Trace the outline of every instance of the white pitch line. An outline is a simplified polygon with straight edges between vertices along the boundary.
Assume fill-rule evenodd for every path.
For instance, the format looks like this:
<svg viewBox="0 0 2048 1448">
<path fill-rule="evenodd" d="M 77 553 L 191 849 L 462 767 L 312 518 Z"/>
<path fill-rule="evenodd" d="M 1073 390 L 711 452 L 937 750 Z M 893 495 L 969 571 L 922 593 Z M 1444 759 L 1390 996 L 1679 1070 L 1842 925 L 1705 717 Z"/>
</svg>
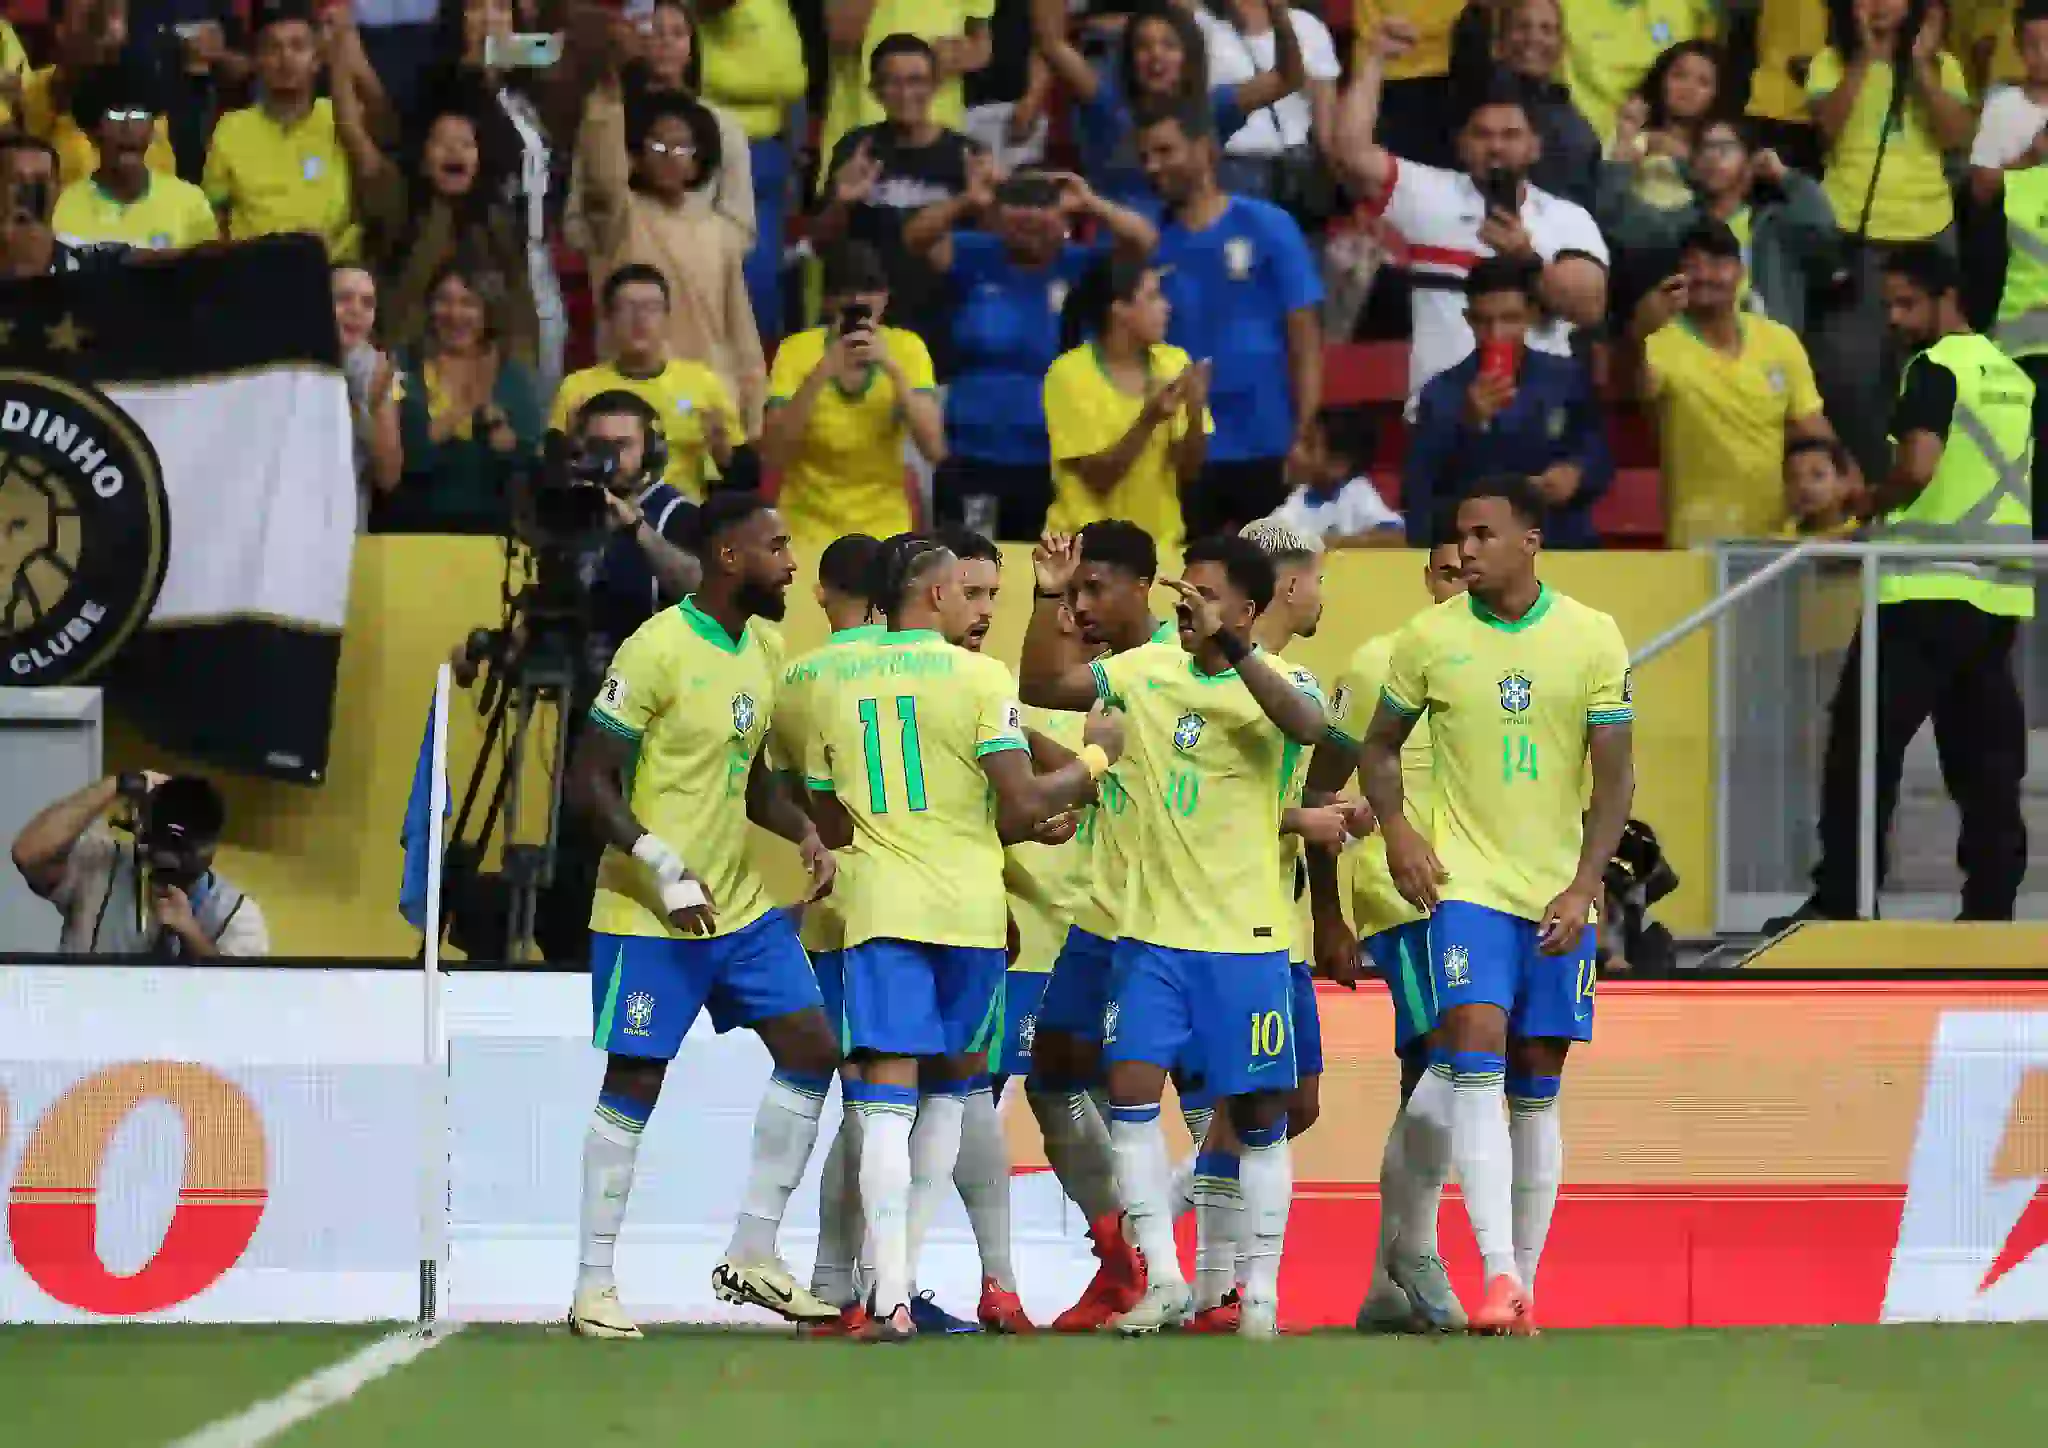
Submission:
<svg viewBox="0 0 2048 1448">
<path fill-rule="evenodd" d="M 377 1340 L 353 1354 L 294 1383 L 279 1395 L 256 1403 L 236 1415 L 215 1421 L 172 1443 L 169 1448 L 262 1448 L 296 1425 L 351 1398 L 370 1383 L 414 1361 L 461 1329 L 462 1322 L 438 1323 L 429 1334 L 415 1328 L 398 1331 Z"/>
</svg>

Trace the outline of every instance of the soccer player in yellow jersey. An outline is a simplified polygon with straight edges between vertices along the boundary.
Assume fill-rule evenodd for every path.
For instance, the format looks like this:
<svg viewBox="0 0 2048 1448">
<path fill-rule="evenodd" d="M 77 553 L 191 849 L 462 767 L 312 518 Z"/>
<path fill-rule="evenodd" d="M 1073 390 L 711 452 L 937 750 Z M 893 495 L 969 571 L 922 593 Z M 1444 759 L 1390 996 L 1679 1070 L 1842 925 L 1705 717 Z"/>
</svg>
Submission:
<svg viewBox="0 0 2048 1448">
<path fill-rule="evenodd" d="M 1425 1070 L 1436 1013 L 1429 975 L 1429 917 L 1402 897 L 1388 873 L 1384 838 L 1376 831 L 1362 839 L 1353 857 L 1353 931 L 1342 915 L 1336 857 L 1312 852 L 1307 856 L 1318 967 L 1343 983 L 1356 979 L 1361 944 L 1390 989 L 1404 1108 Z M 1381 1229 L 1372 1280 L 1357 1320 L 1361 1331 L 1461 1331 L 1467 1322 L 1437 1250 L 1437 1220 L 1450 1149 L 1447 1135 L 1432 1122 L 1404 1110 L 1394 1116 L 1380 1170 Z M 1315 752 L 1308 782 L 1308 797 L 1325 800 L 1342 789 L 1357 767 L 1360 741 L 1385 682 L 1396 635 L 1388 633 L 1367 641 L 1352 655 L 1331 698 L 1329 732 Z M 1419 718 L 1402 746 L 1401 761 L 1407 814 L 1423 828 L 1431 827 L 1435 796 L 1427 720 Z M 1434 542 L 1422 573 L 1426 590 L 1435 605 L 1463 593 L 1465 586 L 1458 545 L 1453 537 Z"/>
<path fill-rule="evenodd" d="M 764 1307 L 796 1321 L 829 1320 L 838 1314 L 800 1287 L 775 1258 L 775 1237 L 784 1208 L 808 1161 L 838 1053 L 810 966 L 787 914 L 776 907 L 749 854 L 750 821 L 798 844 L 818 895 L 831 888 L 836 865 L 801 806 L 781 791 L 760 754 L 782 674 L 780 638 L 755 620 L 781 618 L 794 569 L 787 531 L 775 510 L 753 493 L 714 494 L 699 515 L 697 542 L 704 575 L 700 591 L 645 623 L 618 650 L 577 747 L 569 787 L 609 846 L 600 868 L 591 927 L 594 1042 L 609 1058 L 584 1150 L 581 1263 L 569 1325 L 582 1336 L 635 1337 L 639 1331 L 621 1308 L 611 1266 L 641 1139 L 670 1061 L 706 1005 L 719 1031 L 748 1026 L 760 1035 L 776 1066 L 756 1123 L 754 1159 L 734 1240 L 712 1277 L 717 1297 Z"/>
<path fill-rule="evenodd" d="M 1047 776 L 1033 773 L 1012 678 L 1001 664 L 946 642 L 967 632 L 961 621 L 968 608 L 952 552 L 935 544 L 886 550 L 877 597 L 884 601 L 891 631 L 848 658 L 828 662 L 830 716 L 824 723 L 830 777 L 810 782 L 844 821 L 830 833 L 835 847 L 850 849 L 845 915 L 843 1044 L 860 1065 L 861 1185 L 874 1309 L 864 1337 L 899 1342 L 917 1331 L 911 1316 L 911 1134 L 919 1109 L 920 1062 L 927 1063 L 926 1082 L 969 1078 L 1000 1020 L 1007 922 L 1002 890 L 1002 843 L 1030 837 L 1044 821 L 1086 799 L 1121 747 L 1121 727 L 1107 712 L 1091 717 L 1081 758 Z M 961 1113 L 939 1106 L 919 1164 L 932 1180 L 949 1178 L 957 1157 Z"/>
<path fill-rule="evenodd" d="M 1437 1050 L 1407 1109 L 1449 1129 L 1453 1160 L 1483 1262 L 1486 1296 L 1470 1322 L 1479 1331 L 1526 1333 L 1534 1331 L 1533 1283 L 1562 1173 L 1562 1143 L 1555 1103 L 1569 1044 L 1591 1038 L 1596 967 L 1591 911 L 1627 819 L 1633 788 L 1630 679 L 1626 647 L 1614 620 L 1542 585 L 1536 574 L 1544 500 L 1525 477 L 1481 478 L 1467 488 L 1456 517 L 1468 595 L 1430 609 L 1399 632 L 1362 754 L 1368 797 L 1385 837 L 1389 875 L 1405 899 L 1430 915 L 1431 971 L 1439 1017 Z M 1428 714 L 1437 802 L 1433 830 L 1407 813 L 1400 752 L 1417 719 Z"/>
<path fill-rule="evenodd" d="M 1110 958 L 1124 901 L 1127 860 L 1135 849 L 1137 824 L 1127 784 L 1128 761 L 1106 775 L 1086 825 L 1090 880 L 1045 984 L 1036 1023 L 1027 1098 L 1044 1138 L 1046 1154 L 1063 1189 L 1084 1215 L 1100 1266 L 1080 1298 L 1051 1324 L 1055 1331 L 1093 1332 L 1138 1303 L 1146 1286 L 1144 1262 L 1125 1235 L 1107 1127 L 1093 1094 L 1101 1084 L 1101 1044 L 1109 998 Z M 1149 601 L 1157 573 L 1156 540 L 1128 519 L 1090 522 L 1072 536 L 1049 534 L 1034 553 L 1035 598 L 1020 661 L 1020 687 L 1027 706 L 1074 711 L 1090 708 L 1098 694 L 1088 660 L 1174 639 L 1173 626 L 1154 617 Z M 1059 627 L 1063 608 L 1073 619 L 1080 646 Z"/>
</svg>

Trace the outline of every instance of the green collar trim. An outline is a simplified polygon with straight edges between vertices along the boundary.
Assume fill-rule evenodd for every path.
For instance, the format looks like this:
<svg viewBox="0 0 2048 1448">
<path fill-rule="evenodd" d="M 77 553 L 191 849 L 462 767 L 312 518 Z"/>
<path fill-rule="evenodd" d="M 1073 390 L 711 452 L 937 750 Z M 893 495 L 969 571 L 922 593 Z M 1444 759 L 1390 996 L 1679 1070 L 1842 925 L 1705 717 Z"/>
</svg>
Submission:
<svg viewBox="0 0 2048 1448">
<path fill-rule="evenodd" d="M 832 632 L 826 642 L 833 645 L 851 643 L 879 637 L 887 632 L 885 625 L 875 624 L 863 624 Z"/>
<path fill-rule="evenodd" d="M 1239 671 L 1234 667 L 1219 673 L 1211 674 L 1202 672 L 1197 665 L 1194 654 L 1188 654 L 1188 668 L 1191 676 L 1200 682 L 1208 684 L 1220 683 L 1236 679 Z M 1265 651 L 1254 644 L 1251 653 L 1264 657 Z"/>
<path fill-rule="evenodd" d="M 1533 626 L 1549 611 L 1555 595 L 1546 585 L 1540 584 L 1538 597 L 1527 612 L 1518 620 L 1507 620 L 1494 613 L 1474 594 L 1467 595 L 1472 615 L 1490 627 L 1506 632 L 1518 632 Z"/>
<path fill-rule="evenodd" d="M 879 635 L 876 641 L 885 644 L 900 644 L 930 641 L 943 641 L 942 635 L 935 629 L 884 630 Z"/>
<path fill-rule="evenodd" d="M 1161 643 L 1178 642 L 1178 626 L 1173 620 L 1162 620 L 1157 623 L 1151 634 L 1149 641 L 1153 643 Z"/>
<path fill-rule="evenodd" d="M 743 630 L 741 639 L 734 639 L 717 620 L 706 613 L 697 605 L 694 594 L 685 597 L 678 606 L 679 611 L 695 633 L 708 642 L 728 653 L 739 654 L 743 649 L 747 633 Z"/>
</svg>

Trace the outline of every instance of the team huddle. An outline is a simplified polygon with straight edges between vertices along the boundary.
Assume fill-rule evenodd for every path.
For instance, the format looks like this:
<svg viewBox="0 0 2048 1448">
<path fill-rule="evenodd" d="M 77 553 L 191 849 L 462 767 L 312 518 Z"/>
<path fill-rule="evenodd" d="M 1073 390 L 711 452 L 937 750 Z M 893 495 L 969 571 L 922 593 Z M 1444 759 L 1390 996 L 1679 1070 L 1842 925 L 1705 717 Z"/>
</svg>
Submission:
<svg viewBox="0 0 2048 1448">
<path fill-rule="evenodd" d="M 1359 1326 L 1378 1330 L 1534 1332 L 1534 1281 L 1563 1167 L 1556 1099 L 1569 1044 L 1591 1039 L 1595 968 L 1593 911 L 1633 793 L 1627 653 L 1614 622 L 1538 581 L 1541 501 L 1520 478 L 1474 483 L 1424 573 L 1431 605 L 1395 633 L 1362 643 L 1330 693 L 1284 652 L 1323 622 L 1319 544 L 1272 519 L 1186 547 L 1181 578 L 1163 580 L 1151 536 L 1116 519 L 1043 541 L 1033 555 L 1035 597 L 1016 672 L 984 650 L 1002 574 L 996 547 L 967 531 L 837 539 L 820 556 L 817 595 L 833 630 L 824 646 L 787 661 L 776 629 L 797 571 L 780 515 L 753 494 L 714 494 L 699 516 L 700 591 L 642 626 L 617 652 L 576 751 L 569 792 L 608 840 L 592 917 L 592 1000 L 606 1074 L 584 1144 L 580 1264 L 569 1325 L 588 1337 L 636 1337 L 611 1272 L 639 1145 L 667 1067 L 702 1009 L 718 1030 L 754 1029 L 772 1054 L 740 1215 L 712 1285 L 719 1300 L 766 1308 L 815 1333 L 893 1342 L 930 1332 L 1029 1332 L 1009 1253 L 1009 1168 L 996 1102 L 1019 1077 L 1059 1184 L 1087 1220 L 1099 1267 L 1055 1331 L 1277 1333 L 1280 1265 L 1294 1181 L 1289 1141 L 1315 1123 L 1322 1058 L 1314 978 L 1351 986 L 1370 967 L 1392 994 L 1404 1095 L 1381 1163 L 1381 1238 Z M 916 1287 L 920 1249 L 934 1210 L 954 1190 L 966 1206 L 984 1273 L 975 1320 L 957 1319 Z M 781 1263 L 778 1229 L 814 1148 L 835 1073 L 844 1113 L 822 1168 L 818 1254 L 808 1290 Z M 1436 1251 L 1439 1198 L 1455 1170 L 1484 1264 L 1484 1300 L 1466 1313 Z M 750 822 L 797 845 L 811 885 L 801 906 L 779 907 L 750 857 Z M 1159 1120 L 1169 1080 L 1198 1150 L 1175 1168 Z M 1186 1281 L 1173 1240 L 1177 1216 L 1196 1213 L 1195 1281 Z"/>
</svg>

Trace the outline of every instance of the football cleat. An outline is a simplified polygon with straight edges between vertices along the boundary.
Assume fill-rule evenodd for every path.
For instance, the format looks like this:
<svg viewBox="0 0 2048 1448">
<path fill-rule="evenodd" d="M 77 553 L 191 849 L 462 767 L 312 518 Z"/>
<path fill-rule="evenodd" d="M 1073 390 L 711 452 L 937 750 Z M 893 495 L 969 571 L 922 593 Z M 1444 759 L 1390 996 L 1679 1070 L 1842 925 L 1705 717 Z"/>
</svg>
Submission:
<svg viewBox="0 0 2048 1448">
<path fill-rule="evenodd" d="M 870 1317 L 859 1331 L 858 1340 L 865 1343 L 905 1343 L 919 1334 L 908 1304 L 900 1304 L 889 1313 Z"/>
<path fill-rule="evenodd" d="M 1185 1282 L 1162 1281 L 1155 1279 L 1148 1284 L 1144 1295 L 1130 1310 L 1114 1320 L 1112 1325 L 1117 1332 L 1127 1336 L 1149 1335 L 1170 1328 L 1178 1328 L 1187 1320 L 1192 1307 L 1192 1292 Z"/>
<path fill-rule="evenodd" d="M 1078 1301 L 1054 1320 L 1050 1327 L 1057 1332 L 1091 1332 L 1103 1329 L 1115 1316 L 1134 1307 L 1143 1295 L 1146 1283 L 1146 1268 L 1141 1254 L 1124 1238 L 1121 1214 L 1106 1215 L 1090 1225 L 1089 1233 L 1099 1265 L 1097 1271 Z"/>
<path fill-rule="evenodd" d="M 1234 1334 L 1240 1330 L 1242 1307 L 1240 1293 L 1233 1288 L 1219 1303 L 1196 1312 L 1183 1326 L 1182 1331 L 1199 1334 Z"/>
<path fill-rule="evenodd" d="M 761 1307 L 797 1324 L 830 1322 L 839 1318 L 840 1310 L 818 1299 L 796 1281 L 780 1262 L 740 1263 L 727 1259 L 714 1268 L 712 1279 L 715 1298 L 723 1302 Z"/>
<path fill-rule="evenodd" d="M 978 1322 L 987 1331 L 1000 1334 L 1020 1335 L 1034 1333 L 1036 1329 L 1015 1292 L 1001 1287 L 993 1277 L 984 1278 L 977 1313 Z"/>
<path fill-rule="evenodd" d="M 800 1336 L 816 1338 L 852 1338 L 858 1336 L 869 1320 L 865 1307 L 859 1303 L 852 1303 L 842 1308 L 833 1321 L 802 1324 L 799 1329 Z"/>
<path fill-rule="evenodd" d="M 1528 1320 L 1530 1303 L 1528 1295 L 1520 1282 L 1512 1274 L 1500 1274 L 1488 1281 L 1482 1306 L 1470 1315 L 1469 1328 L 1473 1333 L 1499 1335 L 1528 1335 L 1532 1327 Z"/>
<path fill-rule="evenodd" d="M 1389 1278 L 1378 1276 L 1361 1305 L 1355 1320 L 1356 1331 L 1369 1334 L 1399 1334 L 1421 1331 L 1421 1320 L 1407 1293 Z"/>
<path fill-rule="evenodd" d="M 1269 1299 L 1253 1299 L 1243 1301 L 1238 1336 L 1249 1339 L 1270 1340 L 1280 1336 L 1277 1321 L 1277 1303 Z"/>
<path fill-rule="evenodd" d="M 598 1339 L 637 1339 L 643 1336 L 637 1325 L 623 1312 L 616 1286 L 607 1284 L 601 1287 L 578 1289 L 568 1319 L 569 1328 L 574 1335 Z"/>
<path fill-rule="evenodd" d="M 1451 1284 L 1445 1263 L 1435 1254 L 1396 1254 L 1388 1259 L 1388 1274 L 1405 1296 L 1416 1324 L 1422 1331 L 1442 1333 L 1461 1332 L 1468 1327 L 1467 1316 Z"/>
<path fill-rule="evenodd" d="M 937 1303 L 933 1293 L 928 1290 L 916 1295 L 907 1305 L 911 1319 L 920 1335 L 955 1335 L 976 1334 L 981 1330 L 979 1324 L 953 1315 Z"/>
</svg>

